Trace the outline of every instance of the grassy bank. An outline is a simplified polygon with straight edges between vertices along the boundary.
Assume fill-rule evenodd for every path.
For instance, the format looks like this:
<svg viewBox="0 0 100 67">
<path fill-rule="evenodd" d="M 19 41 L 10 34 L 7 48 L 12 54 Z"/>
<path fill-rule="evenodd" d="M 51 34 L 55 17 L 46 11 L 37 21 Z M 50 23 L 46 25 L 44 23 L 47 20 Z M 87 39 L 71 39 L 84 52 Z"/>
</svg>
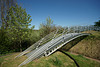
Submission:
<svg viewBox="0 0 100 67">
<path fill-rule="evenodd" d="M 84 39 L 78 43 L 68 51 L 72 52 L 84 55 L 92 58 L 99 59 L 100 61 L 100 32 L 96 31 L 90 31 L 91 34 L 93 34 L 89 36 Z"/>
<path fill-rule="evenodd" d="M 73 60 L 64 54 L 58 51 L 57 52 L 53 54 L 48 57 L 43 57 L 39 59 L 33 61 L 21 67 L 77 67 Z M 12 54 L 0 57 L 0 67 L 16 67 L 28 57 L 24 56 L 23 56 L 19 58 L 14 59 L 15 56 L 19 54 L 20 53 L 14 53 Z M 65 52 L 74 58 L 76 60 L 80 67 L 100 67 L 100 63 L 98 63 L 98 62 L 87 59 L 80 55 L 73 55 L 68 52 Z"/>
</svg>

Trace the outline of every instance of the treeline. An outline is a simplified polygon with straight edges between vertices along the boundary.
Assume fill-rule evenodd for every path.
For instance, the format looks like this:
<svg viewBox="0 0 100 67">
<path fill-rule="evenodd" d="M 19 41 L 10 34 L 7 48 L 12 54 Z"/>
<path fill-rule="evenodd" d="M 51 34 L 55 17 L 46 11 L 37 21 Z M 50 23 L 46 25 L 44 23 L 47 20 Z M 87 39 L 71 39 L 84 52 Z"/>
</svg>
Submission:
<svg viewBox="0 0 100 67">
<path fill-rule="evenodd" d="M 58 34 L 63 32 L 63 31 L 65 28 L 64 28 L 60 26 L 58 26 L 58 27 L 53 24 L 53 20 L 49 17 L 47 17 L 45 23 L 41 23 L 39 29 L 40 30 L 34 30 L 34 26 L 35 28 L 34 24 L 31 28 L 28 27 L 32 24 L 30 24 L 32 20 L 30 15 L 25 12 L 27 11 L 20 6 L 18 5 L 17 4 L 16 0 L 0 0 L 0 54 L 3 54 L 11 52 L 15 52 L 22 51 L 29 47 L 29 46 L 33 44 L 48 34 L 58 29 L 60 29 L 60 31 L 58 31 Z M 66 29 L 67 30 L 71 29 L 70 30 L 69 32 L 74 32 L 72 31 L 76 32 L 79 31 L 79 28 L 84 28 L 82 27 L 69 27 L 71 28 L 66 27 Z M 97 24 L 94 26 L 97 26 L 100 22 L 96 22 L 95 24 Z M 73 29 L 77 29 L 76 31 Z"/>
<path fill-rule="evenodd" d="M 39 30 L 34 30 L 35 25 L 34 27 L 33 25 L 30 29 L 29 26 L 32 24 L 30 24 L 32 20 L 30 15 L 26 13 L 26 10 L 21 7 L 17 5 L 17 2 L 15 5 L 15 0 L 0 0 L 1 5 L 0 3 L 1 14 L 0 17 L 1 15 L 0 22 L 1 22 L 0 29 L 0 54 L 3 54 L 11 52 L 23 51 L 24 50 L 28 47 L 33 44 L 37 41 L 39 40 L 46 35 L 55 30 L 56 30 L 56 28 L 54 24 L 53 25 L 53 20 L 49 17 L 46 19 L 46 23 L 44 23 L 40 24 L 40 26 Z"/>
</svg>

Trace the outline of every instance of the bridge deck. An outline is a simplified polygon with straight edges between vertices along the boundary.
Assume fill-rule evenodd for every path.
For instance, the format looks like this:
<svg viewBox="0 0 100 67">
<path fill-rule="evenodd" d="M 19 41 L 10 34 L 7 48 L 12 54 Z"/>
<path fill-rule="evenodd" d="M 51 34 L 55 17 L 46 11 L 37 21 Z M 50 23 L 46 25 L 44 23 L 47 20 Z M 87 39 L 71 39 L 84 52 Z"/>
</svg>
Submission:
<svg viewBox="0 0 100 67">
<path fill-rule="evenodd" d="M 33 60 L 42 56 L 48 56 L 54 52 L 58 49 L 60 48 L 67 43 L 76 38 L 81 36 L 88 35 L 90 34 L 78 33 L 68 33 L 70 34 L 66 34 L 59 37 L 53 39 L 45 44 L 44 44 L 38 48 L 34 50 L 33 50 L 29 53 L 25 55 L 28 57 L 24 62 L 19 65 L 20 66 L 24 65 L 24 64 L 28 63 Z"/>
</svg>

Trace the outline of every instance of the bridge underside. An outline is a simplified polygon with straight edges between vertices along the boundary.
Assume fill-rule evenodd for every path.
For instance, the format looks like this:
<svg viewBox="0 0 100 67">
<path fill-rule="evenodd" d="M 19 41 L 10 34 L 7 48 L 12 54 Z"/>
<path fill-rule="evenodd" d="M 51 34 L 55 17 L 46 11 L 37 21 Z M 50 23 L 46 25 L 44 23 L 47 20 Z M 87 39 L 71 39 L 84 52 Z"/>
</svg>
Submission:
<svg viewBox="0 0 100 67">
<path fill-rule="evenodd" d="M 86 37 L 88 36 L 86 34 L 85 36 L 81 36 L 73 40 L 66 44 L 62 47 L 61 46 L 60 50 L 68 51 L 69 50 L 78 43 Z"/>
</svg>

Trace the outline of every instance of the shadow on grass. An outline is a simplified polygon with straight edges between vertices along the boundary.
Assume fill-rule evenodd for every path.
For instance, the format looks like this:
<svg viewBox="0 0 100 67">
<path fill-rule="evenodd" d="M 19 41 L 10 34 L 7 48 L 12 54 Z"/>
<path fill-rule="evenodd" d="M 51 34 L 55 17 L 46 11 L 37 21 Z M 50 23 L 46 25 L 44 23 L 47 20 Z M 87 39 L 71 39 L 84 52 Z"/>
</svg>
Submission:
<svg viewBox="0 0 100 67">
<path fill-rule="evenodd" d="M 80 67 L 74 58 L 73 58 L 68 54 L 63 51 L 68 51 L 69 50 L 79 42 L 85 38 L 86 37 L 88 36 L 82 36 L 80 37 L 75 39 L 71 41 L 62 47 L 63 48 L 61 48 L 57 50 L 63 53 L 72 59 L 75 63 L 77 67 Z M 54 53 L 57 52 L 56 50 Z"/>
<path fill-rule="evenodd" d="M 75 63 L 77 67 L 80 67 L 74 58 L 73 58 L 68 54 L 61 50 L 57 50 L 59 51 L 71 58 Z"/>
<path fill-rule="evenodd" d="M 75 39 L 71 41 L 62 47 L 63 48 L 58 49 L 58 51 L 59 51 L 66 55 L 74 61 L 77 67 L 80 67 L 78 63 L 77 63 L 75 59 L 68 54 L 63 51 L 68 51 L 69 50 L 79 42 L 85 38 L 86 37 L 88 36 L 82 36 L 80 37 Z"/>
</svg>

